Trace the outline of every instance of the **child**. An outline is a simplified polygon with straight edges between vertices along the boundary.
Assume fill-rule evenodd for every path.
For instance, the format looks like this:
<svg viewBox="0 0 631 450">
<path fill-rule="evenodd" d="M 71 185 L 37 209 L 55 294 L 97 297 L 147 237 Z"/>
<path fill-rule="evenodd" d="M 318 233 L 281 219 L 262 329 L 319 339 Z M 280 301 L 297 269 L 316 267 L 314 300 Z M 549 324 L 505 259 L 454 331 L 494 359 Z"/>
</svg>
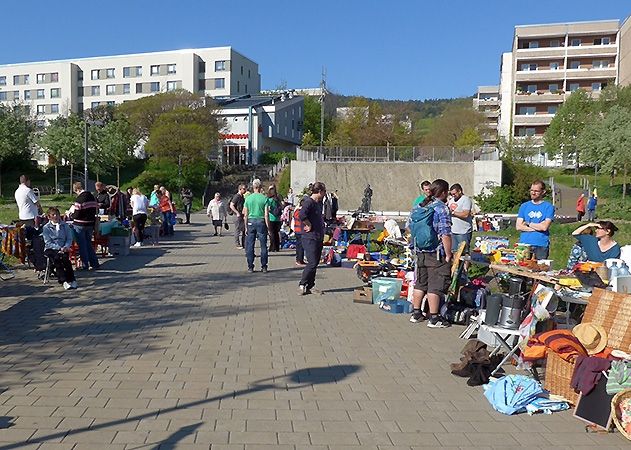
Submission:
<svg viewBox="0 0 631 450">
<path fill-rule="evenodd" d="M 61 222 L 59 210 L 55 206 L 48 209 L 47 214 L 49 221 L 43 228 L 43 236 L 45 244 L 45 254 L 51 261 L 54 264 L 59 284 L 63 285 L 64 289 L 76 289 L 77 285 L 72 266 L 69 257 L 70 248 L 73 241 L 73 236 L 69 225 L 62 221 Z"/>
</svg>

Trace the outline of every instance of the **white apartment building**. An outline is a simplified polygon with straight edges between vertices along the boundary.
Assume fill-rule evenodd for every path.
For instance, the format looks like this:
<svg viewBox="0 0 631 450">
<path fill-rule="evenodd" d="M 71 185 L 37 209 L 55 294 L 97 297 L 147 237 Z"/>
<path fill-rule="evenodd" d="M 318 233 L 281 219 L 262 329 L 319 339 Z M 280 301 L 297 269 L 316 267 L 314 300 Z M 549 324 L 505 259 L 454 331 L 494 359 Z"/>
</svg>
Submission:
<svg viewBox="0 0 631 450">
<path fill-rule="evenodd" d="M 259 93 L 261 81 L 258 64 L 229 47 L 216 47 L 212 48 L 191 49 L 100 57 L 81 58 L 65 60 L 0 65 L 0 103 L 11 104 L 16 102 L 25 105 L 36 118 L 39 126 L 45 126 L 48 121 L 61 114 L 80 113 L 84 110 L 101 105 L 114 105 L 157 93 L 181 89 L 213 97 L 224 96 L 234 96 Z"/>
<path fill-rule="evenodd" d="M 476 94 L 473 100 L 473 108 L 483 114 L 485 118 L 484 126 L 480 133 L 484 141 L 484 145 L 494 147 L 497 145 L 498 126 L 500 107 L 500 100 L 499 85 L 492 86 L 478 86 Z"/>
</svg>

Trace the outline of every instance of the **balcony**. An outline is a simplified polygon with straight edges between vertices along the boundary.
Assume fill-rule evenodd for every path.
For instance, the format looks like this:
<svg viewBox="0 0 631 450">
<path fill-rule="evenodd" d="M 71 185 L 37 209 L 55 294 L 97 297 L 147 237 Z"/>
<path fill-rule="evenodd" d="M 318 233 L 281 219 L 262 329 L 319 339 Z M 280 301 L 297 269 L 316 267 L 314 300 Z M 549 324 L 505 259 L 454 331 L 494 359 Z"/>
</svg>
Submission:
<svg viewBox="0 0 631 450">
<path fill-rule="evenodd" d="M 567 47 L 567 54 L 568 58 L 576 56 L 617 56 L 617 44 L 611 44 L 609 45 L 599 45 L 571 46 Z"/>
<path fill-rule="evenodd" d="M 517 71 L 515 77 L 516 81 L 553 81 L 558 80 L 563 78 L 563 69 L 557 70 L 545 70 L 523 71 Z"/>
<path fill-rule="evenodd" d="M 612 78 L 612 79 L 616 77 L 616 70 L 615 65 L 614 67 L 602 68 L 571 69 L 566 70 L 566 75 L 567 79 L 593 79 Z"/>
<path fill-rule="evenodd" d="M 565 54 L 565 47 L 547 47 L 543 48 L 523 49 L 518 49 L 514 51 L 514 56 L 517 61 L 521 59 L 527 58 L 532 59 L 552 57 L 558 58 L 562 58 Z"/>
<path fill-rule="evenodd" d="M 513 126 L 545 126 L 549 125 L 551 121 L 554 116 L 553 114 L 537 114 L 533 115 L 513 115 Z"/>
<path fill-rule="evenodd" d="M 500 111 L 499 109 L 495 109 L 497 110 L 487 111 L 479 111 L 487 118 L 495 118 L 499 117 Z"/>
<path fill-rule="evenodd" d="M 565 99 L 565 95 L 562 93 L 553 93 L 548 92 L 540 94 L 534 93 L 530 94 L 522 93 L 517 93 L 515 96 L 515 103 L 562 103 Z"/>
</svg>

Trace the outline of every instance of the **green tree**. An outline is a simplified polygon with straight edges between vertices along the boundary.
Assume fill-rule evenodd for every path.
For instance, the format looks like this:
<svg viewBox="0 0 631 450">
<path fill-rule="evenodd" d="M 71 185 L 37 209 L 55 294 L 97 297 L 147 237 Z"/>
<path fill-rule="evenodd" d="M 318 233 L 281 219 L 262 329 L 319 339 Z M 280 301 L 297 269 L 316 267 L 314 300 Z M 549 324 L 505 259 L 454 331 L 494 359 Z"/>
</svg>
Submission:
<svg viewBox="0 0 631 450">
<path fill-rule="evenodd" d="M 321 124 L 321 105 L 318 97 L 310 96 L 304 96 L 304 119 L 303 128 L 304 132 L 302 146 L 319 145 Z M 332 120 L 325 112 L 324 125 L 324 140 L 326 140 L 332 128 Z M 315 144 L 310 141 L 305 144 L 304 136 L 308 133 L 315 138 Z"/>
<path fill-rule="evenodd" d="M 469 108 L 458 106 L 449 106 L 444 110 L 443 114 L 434 121 L 430 131 L 423 139 L 423 145 L 442 146 L 446 146 L 453 147 L 457 141 L 467 129 L 477 130 L 485 121 L 485 117 L 479 112 Z"/>
<path fill-rule="evenodd" d="M 550 157 L 561 155 L 565 158 L 574 158 L 575 162 L 575 178 L 578 171 L 580 155 L 578 151 L 576 143 L 578 138 L 589 119 L 594 109 L 594 102 L 584 90 L 580 89 L 571 94 L 564 103 L 558 110 L 544 134 L 544 148 Z"/>
<path fill-rule="evenodd" d="M 457 148 L 463 149 L 470 148 L 479 147 L 483 145 L 484 143 L 483 139 L 475 128 L 470 127 L 465 129 L 459 137 L 455 140 L 454 145 Z"/>
<path fill-rule="evenodd" d="M 1 188 L 2 181 L 1 178 L 2 167 L 7 161 L 22 158 L 27 158 L 30 154 L 30 147 L 31 137 L 34 130 L 34 123 L 24 109 L 18 106 L 8 106 L 0 105 L 0 196 L 2 195 Z"/>
<path fill-rule="evenodd" d="M 102 128 L 94 128 L 93 130 L 95 148 L 90 154 L 90 161 L 93 167 L 92 169 L 97 175 L 97 180 L 100 173 L 107 173 L 111 167 L 116 167 L 117 171 L 117 186 L 120 186 L 120 167 L 127 162 L 131 160 L 135 148 L 138 144 L 138 140 L 130 123 L 124 116 L 106 123 Z"/>
<path fill-rule="evenodd" d="M 72 190 L 74 165 L 84 160 L 84 123 L 77 114 L 72 114 L 67 117 L 60 116 L 52 120 L 39 139 L 38 144 L 43 148 L 47 150 L 50 156 L 52 156 L 55 168 L 55 183 L 57 188 L 57 168 L 60 163 L 70 165 L 70 193 Z"/>
</svg>

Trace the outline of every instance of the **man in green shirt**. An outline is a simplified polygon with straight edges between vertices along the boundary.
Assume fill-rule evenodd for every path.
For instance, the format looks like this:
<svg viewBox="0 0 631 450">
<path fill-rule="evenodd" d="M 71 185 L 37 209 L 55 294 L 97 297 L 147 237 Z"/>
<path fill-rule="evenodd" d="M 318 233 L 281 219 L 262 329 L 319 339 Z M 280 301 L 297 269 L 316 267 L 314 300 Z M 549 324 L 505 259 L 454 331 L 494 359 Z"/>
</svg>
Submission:
<svg viewBox="0 0 631 450">
<path fill-rule="evenodd" d="M 252 182 L 253 192 L 245 200 L 243 211 L 244 221 L 246 225 L 246 255 L 249 274 L 254 272 L 254 260 L 255 256 L 254 251 L 255 241 L 258 237 L 261 249 L 261 271 L 266 274 L 268 267 L 268 253 L 267 240 L 269 225 L 269 215 L 267 206 L 268 202 L 268 197 L 261 193 L 261 181 L 256 179 Z"/>
<path fill-rule="evenodd" d="M 412 204 L 412 209 L 424 201 L 427 196 L 430 192 L 430 188 L 431 184 L 428 180 L 426 180 L 419 184 L 422 192 L 417 198 L 416 197 Z"/>
</svg>

